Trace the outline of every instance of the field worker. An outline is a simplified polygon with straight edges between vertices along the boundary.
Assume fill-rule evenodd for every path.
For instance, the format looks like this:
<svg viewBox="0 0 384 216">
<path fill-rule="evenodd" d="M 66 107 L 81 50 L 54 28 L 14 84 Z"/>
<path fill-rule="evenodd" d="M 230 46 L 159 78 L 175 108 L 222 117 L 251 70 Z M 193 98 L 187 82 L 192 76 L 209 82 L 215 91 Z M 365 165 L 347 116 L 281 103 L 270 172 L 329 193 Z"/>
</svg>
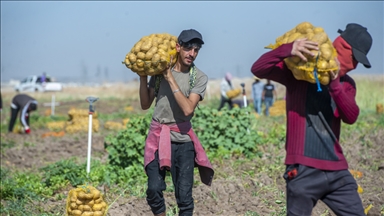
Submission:
<svg viewBox="0 0 384 216">
<path fill-rule="evenodd" d="M 46 74 L 44 71 L 41 77 L 41 81 L 42 83 L 46 82 Z"/>
<path fill-rule="evenodd" d="M 262 96 L 264 87 L 264 83 L 262 82 L 261 81 L 258 77 L 254 76 L 254 81 L 252 84 L 252 91 L 253 103 L 256 114 L 257 112 L 259 115 L 263 112 L 261 110 L 262 104 Z"/>
<path fill-rule="evenodd" d="M 343 153 L 339 140 L 341 125 L 341 121 L 348 124 L 352 124 L 358 119 L 359 109 L 355 101 L 356 87 L 354 80 L 346 73 L 356 68 L 357 64 L 361 63 L 367 68 L 372 67 L 366 56 L 372 46 L 372 38 L 365 27 L 358 24 L 347 24 L 345 31 L 339 30 L 340 35 L 334 40 L 333 45 L 337 51 L 337 57 L 340 67 L 339 71 L 329 72 L 331 82 L 327 85 L 321 85 L 322 91 L 317 92 L 318 86 L 306 81 L 300 81 L 295 78 L 283 60 L 288 57 L 297 56 L 303 60 L 308 61 L 303 54 L 313 55 L 309 50 L 319 50 L 318 43 L 304 39 L 299 39 L 287 44 L 282 45 L 275 49 L 264 54 L 252 65 L 251 72 L 256 76 L 278 82 L 286 86 L 286 108 L 287 118 L 285 172 L 283 176 L 286 181 L 287 215 L 311 215 L 312 209 L 320 198 L 336 215 L 356 215 L 365 216 L 362 202 L 357 191 L 358 187 L 354 178 L 348 170 L 348 164 Z"/>
<path fill-rule="evenodd" d="M 8 131 L 11 132 L 13 131 L 14 125 L 17 118 L 17 116 L 20 110 L 20 120 L 22 125 L 25 132 L 25 133 L 30 134 L 31 130 L 30 131 L 29 116 L 31 111 L 33 111 L 37 110 L 37 106 L 38 102 L 33 98 L 28 95 L 24 94 L 19 94 L 14 97 L 13 98 L 11 104 L 11 116 Z"/>
<path fill-rule="evenodd" d="M 180 216 L 192 215 L 194 208 L 194 201 L 192 195 L 192 191 L 194 179 L 194 166 L 198 166 L 202 182 L 207 185 L 211 185 L 214 173 L 213 169 L 203 147 L 198 138 L 192 129 L 191 120 L 198 102 L 203 100 L 205 94 L 208 81 L 208 76 L 195 66 L 194 62 L 204 42 L 200 33 L 192 28 L 188 30 L 184 30 L 180 33 L 176 47 L 177 53 L 177 60 L 175 64 L 172 68 L 168 67 L 161 76 L 152 76 L 149 81 L 149 85 L 147 85 L 147 76 L 140 76 L 140 101 L 143 110 L 149 109 L 156 96 L 156 102 L 148 135 L 145 143 L 144 164 L 145 169 L 148 179 L 148 186 L 146 199 L 154 215 L 162 216 L 166 216 L 166 206 L 164 201 L 163 192 L 166 188 L 166 184 L 164 180 L 166 175 L 166 171 L 170 171 L 175 189 L 175 194 Z"/>
<path fill-rule="evenodd" d="M 273 104 L 275 98 L 277 98 L 277 94 L 274 86 L 269 79 L 268 79 L 266 84 L 264 85 L 262 95 L 262 100 L 264 101 L 266 109 L 265 108 L 265 112 L 266 116 L 269 116 L 269 109 Z"/>
<path fill-rule="evenodd" d="M 226 103 L 228 103 L 229 107 L 229 109 L 230 111 L 233 107 L 233 103 L 232 99 L 227 96 L 227 91 L 232 90 L 233 90 L 232 83 L 231 84 L 232 76 L 228 71 L 222 81 L 220 85 L 221 98 L 219 107 L 218 109 L 219 111 L 223 108 Z"/>
</svg>

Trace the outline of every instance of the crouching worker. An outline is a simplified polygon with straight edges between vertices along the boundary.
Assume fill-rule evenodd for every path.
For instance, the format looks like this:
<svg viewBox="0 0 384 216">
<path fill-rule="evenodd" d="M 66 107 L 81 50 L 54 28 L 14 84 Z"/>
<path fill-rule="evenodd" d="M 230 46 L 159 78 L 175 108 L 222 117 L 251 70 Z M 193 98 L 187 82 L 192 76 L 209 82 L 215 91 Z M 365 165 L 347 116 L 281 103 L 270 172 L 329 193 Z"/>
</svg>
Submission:
<svg viewBox="0 0 384 216">
<path fill-rule="evenodd" d="M 188 216 L 193 215 L 194 205 L 194 201 L 192 195 L 192 191 L 194 179 L 194 168 L 196 165 L 199 169 L 201 179 L 203 183 L 210 186 L 213 178 L 214 172 L 207 156 L 198 138 L 192 128 L 191 120 L 194 115 L 194 111 L 199 101 L 203 100 L 209 78 L 193 64 L 203 43 L 201 34 L 195 30 L 191 29 L 182 31 L 178 38 L 178 43 L 176 44 L 177 58 L 175 65 L 171 68 L 170 66 L 160 75 L 152 76 L 148 86 L 147 79 L 147 75 L 140 75 L 140 98 L 141 106 L 143 110 L 149 109 L 156 96 L 156 102 L 148 134 L 145 145 L 144 162 L 145 171 L 148 177 L 147 202 L 151 209 L 153 215 L 166 216 L 166 206 L 164 201 L 163 192 L 166 188 L 165 178 L 166 171 L 170 171 L 175 189 L 175 194 L 180 216 Z"/>
<path fill-rule="evenodd" d="M 37 106 L 38 102 L 33 98 L 28 95 L 24 94 L 18 94 L 12 99 L 11 106 L 11 116 L 8 131 L 12 133 L 19 110 L 20 112 L 20 120 L 25 133 L 30 134 L 31 130 L 30 131 L 29 116 L 31 111 L 33 111 L 37 110 Z"/>
</svg>

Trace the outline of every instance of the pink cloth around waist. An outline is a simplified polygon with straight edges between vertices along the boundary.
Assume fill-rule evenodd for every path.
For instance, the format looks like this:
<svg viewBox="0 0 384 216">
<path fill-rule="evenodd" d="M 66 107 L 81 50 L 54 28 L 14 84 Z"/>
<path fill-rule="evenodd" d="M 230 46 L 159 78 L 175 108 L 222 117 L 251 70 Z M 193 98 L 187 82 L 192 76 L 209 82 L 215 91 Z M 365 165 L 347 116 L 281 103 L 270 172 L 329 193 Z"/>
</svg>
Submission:
<svg viewBox="0 0 384 216">
<path fill-rule="evenodd" d="M 196 166 L 198 167 L 200 176 L 203 183 L 210 186 L 212 182 L 214 173 L 212 166 L 207 156 L 205 151 L 198 138 L 194 132 L 192 128 L 191 122 L 187 122 L 175 124 L 168 125 L 160 123 L 154 120 L 152 120 L 147 138 L 145 143 L 144 162 L 144 168 L 151 162 L 155 159 L 155 152 L 158 151 L 160 169 L 168 169 L 172 166 L 171 161 L 171 144 L 170 131 L 173 131 L 181 133 L 185 133 L 189 135 L 194 145 L 196 155 L 195 160 Z"/>
</svg>

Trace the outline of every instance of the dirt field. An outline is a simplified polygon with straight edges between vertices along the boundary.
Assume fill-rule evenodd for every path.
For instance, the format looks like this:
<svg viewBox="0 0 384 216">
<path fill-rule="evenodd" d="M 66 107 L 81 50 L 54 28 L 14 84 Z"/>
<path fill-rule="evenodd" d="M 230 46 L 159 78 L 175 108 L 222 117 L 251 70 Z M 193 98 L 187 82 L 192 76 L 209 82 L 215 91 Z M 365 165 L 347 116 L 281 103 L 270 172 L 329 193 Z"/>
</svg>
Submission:
<svg viewBox="0 0 384 216">
<path fill-rule="evenodd" d="M 227 160 L 227 164 L 213 164 L 215 168 L 222 173 L 227 173 L 226 177 L 216 176 L 211 187 L 200 185 L 194 188 L 193 194 L 195 201 L 195 215 L 205 216 L 214 215 L 234 216 L 241 215 L 279 215 L 279 208 L 283 212 L 285 206 L 275 199 L 277 193 L 285 193 L 285 184 L 282 176 L 273 176 L 263 175 L 255 177 L 239 176 L 242 170 L 252 170 L 258 161 L 251 161 L 243 164 L 240 171 L 229 165 L 237 159 Z M 48 132 L 48 128 L 33 131 L 31 135 L 24 135 L 8 133 L 1 133 L 1 140 L 14 140 L 14 146 L 8 149 L 1 159 L 2 166 L 20 170 L 36 170 L 41 167 L 54 162 L 72 157 L 76 157 L 84 161 L 86 160 L 88 133 L 82 133 L 60 137 L 50 137 L 42 138 L 42 134 Z M 384 208 L 384 127 L 379 127 L 374 131 L 364 135 L 357 131 L 355 135 L 347 138 L 344 142 L 343 149 L 349 161 L 350 168 L 361 171 L 365 175 L 357 181 L 365 191 L 361 195 L 364 206 L 373 205 L 369 215 L 379 216 Z M 137 82 L 128 86 L 90 87 L 85 87 L 80 91 L 74 88 L 66 88 L 63 93 L 56 93 L 57 102 L 70 96 L 77 103 L 59 106 L 55 110 L 57 115 L 65 114 L 71 106 L 79 106 L 83 108 L 88 108 L 84 98 L 90 95 L 97 95 L 107 100 L 112 90 L 114 98 L 113 102 L 103 103 L 103 99 L 96 103 L 97 111 L 101 113 L 110 114 L 122 108 L 121 105 L 126 105 L 126 95 L 132 95 L 132 89 L 137 89 Z M 110 193 L 107 188 L 99 188 L 110 201 L 116 200 L 108 211 L 108 215 L 114 216 L 127 215 L 131 216 L 152 215 L 144 197 L 119 196 L 115 193 Z M 92 155 L 105 161 L 108 156 L 104 148 L 104 137 L 111 131 L 106 131 L 101 127 L 101 131 L 92 135 Z M 64 212 L 65 200 L 58 200 L 53 199 L 37 204 L 51 213 Z M 323 203 L 319 202 L 316 206 L 312 215 L 317 216 L 333 215 Z M 173 193 L 166 193 L 165 197 L 168 208 L 176 204 Z M 2 89 L 3 102 L 7 105 L 14 92 Z M 43 93 L 33 93 L 34 96 L 42 101 L 49 102 L 51 95 Z M 6 106 L 1 115 L 3 122 L 9 113 Z M 49 107 L 40 107 L 39 114 L 43 115 Z M 266 157 L 262 160 L 273 161 L 276 155 Z M 135 109 L 139 110 L 138 103 L 130 102 Z M 278 155 L 284 157 L 284 149 L 280 149 Z M 66 196 L 70 188 L 61 192 Z M 255 196 L 255 191 L 263 195 Z M 210 96 L 216 97 L 217 93 Z"/>
</svg>

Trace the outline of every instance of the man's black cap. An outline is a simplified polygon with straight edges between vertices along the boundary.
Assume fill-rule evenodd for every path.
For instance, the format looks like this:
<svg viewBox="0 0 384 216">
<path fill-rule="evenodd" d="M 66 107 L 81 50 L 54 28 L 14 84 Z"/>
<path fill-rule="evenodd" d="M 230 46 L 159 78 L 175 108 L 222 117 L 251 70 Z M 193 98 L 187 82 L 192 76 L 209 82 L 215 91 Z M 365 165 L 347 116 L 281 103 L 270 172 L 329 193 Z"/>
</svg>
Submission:
<svg viewBox="0 0 384 216">
<path fill-rule="evenodd" d="M 346 29 L 343 31 L 339 29 L 338 32 L 343 39 L 352 47 L 352 52 L 354 57 L 357 61 L 361 63 L 367 68 L 371 68 L 371 65 L 367 57 L 367 55 L 372 45 L 372 39 L 371 35 L 367 32 L 367 28 L 364 27 L 358 24 L 352 23 L 348 24 L 347 23 Z"/>
<path fill-rule="evenodd" d="M 178 40 L 179 44 L 186 43 L 194 39 L 196 39 L 202 44 L 204 44 L 204 42 L 201 34 L 197 31 L 193 29 L 188 29 L 190 30 L 183 30 L 180 34 L 178 38 Z"/>
</svg>

